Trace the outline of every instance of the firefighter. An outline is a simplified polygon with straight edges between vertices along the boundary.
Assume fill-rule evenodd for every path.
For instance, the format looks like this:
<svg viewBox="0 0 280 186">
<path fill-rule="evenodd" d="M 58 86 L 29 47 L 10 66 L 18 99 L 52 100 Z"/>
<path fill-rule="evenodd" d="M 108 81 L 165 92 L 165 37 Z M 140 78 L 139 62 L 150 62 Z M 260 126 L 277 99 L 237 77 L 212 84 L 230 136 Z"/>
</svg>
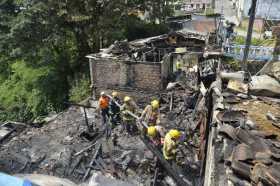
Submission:
<svg viewBox="0 0 280 186">
<path fill-rule="evenodd" d="M 152 143 L 160 149 L 161 149 L 162 145 L 164 140 L 165 130 L 162 126 L 157 125 L 155 126 L 151 126 L 147 128 L 147 135 L 150 139 Z"/>
<path fill-rule="evenodd" d="M 130 135 L 136 134 L 135 133 L 137 129 L 136 126 L 136 118 L 135 118 L 128 113 L 130 112 L 134 114 L 137 112 L 137 106 L 132 100 L 129 96 L 125 96 L 124 100 L 124 104 L 122 105 L 121 110 L 122 120 L 127 133 Z"/>
<path fill-rule="evenodd" d="M 101 92 L 98 105 L 99 105 L 99 108 L 101 112 L 102 120 L 103 124 L 106 124 L 107 120 L 108 117 L 109 119 L 109 103 L 110 99 L 109 98 L 105 93 L 106 92 Z"/>
<path fill-rule="evenodd" d="M 182 69 L 182 64 L 181 60 L 180 60 L 176 62 L 176 71 L 181 71 Z"/>
<path fill-rule="evenodd" d="M 182 135 L 180 131 L 173 129 L 172 129 L 165 135 L 163 148 L 163 152 L 164 158 L 170 162 L 172 165 L 176 160 L 176 155 L 178 150 L 177 147 L 177 143 L 179 142 L 181 135 Z"/>
<path fill-rule="evenodd" d="M 118 96 L 118 92 L 114 91 L 113 91 L 112 95 L 112 99 L 110 100 L 109 107 L 109 111 L 112 125 L 114 126 L 112 127 L 116 126 L 119 122 L 120 124 L 121 119 L 120 114 L 120 109 L 119 105 L 121 104 L 120 100 Z"/>
<path fill-rule="evenodd" d="M 159 102 L 158 100 L 154 100 L 150 103 L 152 104 L 147 105 L 141 115 L 140 120 L 141 121 L 143 121 L 149 125 L 147 126 L 154 126 L 159 124 L 160 122 L 160 115 L 159 106 Z"/>
</svg>

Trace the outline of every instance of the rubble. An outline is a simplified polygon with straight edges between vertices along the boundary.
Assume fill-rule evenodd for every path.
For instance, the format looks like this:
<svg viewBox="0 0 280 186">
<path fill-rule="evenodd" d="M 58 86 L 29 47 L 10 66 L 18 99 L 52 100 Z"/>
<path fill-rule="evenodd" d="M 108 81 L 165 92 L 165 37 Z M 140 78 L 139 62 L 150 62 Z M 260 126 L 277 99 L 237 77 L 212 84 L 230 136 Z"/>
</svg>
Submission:
<svg viewBox="0 0 280 186">
<path fill-rule="evenodd" d="M 118 90 L 122 99 L 127 94 L 134 98 L 140 108 L 144 108 L 153 98 L 160 101 L 161 124 L 166 130 L 178 129 L 186 136 L 178 146 L 177 164 L 173 165 L 163 158 L 161 150 L 154 146 L 144 134 L 142 128 L 147 127 L 147 123 L 141 123 L 137 114 L 129 113 L 138 120 L 137 124 L 139 129 L 136 135 L 125 134 L 122 124 L 115 126 L 108 131 L 107 126 L 101 124 L 100 117 L 97 111 L 97 103 L 94 98 L 79 104 L 66 103 L 69 107 L 66 111 L 41 120 L 36 120 L 37 125 L 21 125 L 10 122 L 1 125 L 0 132 L 0 170 L 12 174 L 21 174 L 25 177 L 36 180 L 45 180 L 50 179 L 54 182 L 71 185 L 145 185 L 209 185 L 213 183 L 223 185 L 256 185 L 260 184 L 279 185 L 280 157 L 280 112 L 279 99 L 264 97 L 269 96 L 280 97 L 278 63 L 266 67 L 271 70 L 262 70 L 258 76 L 253 76 L 249 86 L 243 82 L 245 72 L 221 72 L 221 51 L 204 51 L 211 48 L 211 34 L 190 31 L 186 29 L 154 37 L 132 41 L 118 41 L 106 49 L 102 49 L 99 53 L 89 55 L 92 88 L 95 95 L 100 90 Z M 189 63 L 183 65 L 183 71 L 177 78 L 175 73 L 175 60 Z M 197 56 L 195 60 L 191 59 L 193 53 Z"/>
<path fill-rule="evenodd" d="M 280 108 L 277 99 L 269 99 L 269 104 L 262 101 L 256 101 L 259 97 L 249 96 L 239 98 L 238 101 L 232 101 L 233 97 L 238 98 L 236 93 L 229 92 L 229 89 L 220 89 L 223 94 L 213 94 L 215 100 L 215 105 L 219 105 L 222 102 L 227 105 L 223 108 L 215 110 L 213 119 L 217 124 L 217 128 L 212 128 L 212 131 L 217 130 L 217 135 L 212 132 L 212 136 L 216 143 L 212 150 L 213 155 L 209 156 L 218 157 L 218 161 L 213 161 L 214 168 L 212 169 L 214 178 L 214 182 L 223 181 L 223 184 L 244 185 L 257 185 L 261 184 L 274 185 L 278 185 L 279 177 L 278 173 L 280 170 L 280 164 L 279 159 L 280 149 L 276 147 L 279 142 L 279 129 L 273 126 L 277 121 L 277 115 Z M 231 101 L 227 101 L 229 96 Z M 207 150 L 209 154 L 211 151 Z"/>
<path fill-rule="evenodd" d="M 279 97 L 280 93 L 280 84 L 278 81 L 271 77 L 266 75 L 261 75 L 263 76 L 254 76 L 253 75 L 251 84 L 249 86 L 249 90 L 251 94 L 263 96 L 274 97 Z"/>
<path fill-rule="evenodd" d="M 100 123 L 100 119 L 96 112 L 95 106 L 90 106 L 79 104 L 74 104 L 66 111 L 58 115 L 47 123 L 34 126 L 28 125 L 21 131 L 16 131 L 9 136 L 2 144 L 0 154 L 1 162 L 0 164 L 1 170 L 10 174 L 41 174 L 54 176 L 68 179 L 78 184 L 86 181 L 96 173 L 102 173 L 102 175 L 109 175 L 128 184 L 137 185 L 148 185 L 156 182 L 164 185 L 168 185 L 169 180 L 168 176 L 177 170 L 179 175 L 183 174 L 183 182 L 189 179 L 189 186 L 199 182 L 202 162 L 198 160 L 199 146 L 199 138 L 200 136 L 197 125 L 198 118 L 193 118 L 193 110 L 196 104 L 197 94 L 194 90 L 180 86 L 174 88 L 169 92 L 161 93 L 158 97 L 161 102 L 162 124 L 167 129 L 176 128 L 185 131 L 191 139 L 188 143 L 180 145 L 182 161 L 182 167 L 171 172 L 162 169 L 158 170 L 155 166 L 154 161 L 153 148 L 147 148 L 147 142 L 137 136 L 129 136 L 123 135 L 123 130 L 120 124 L 112 130 L 112 136 L 114 136 L 114 143 L 111 139 L 107 141 L 104 135 L 104 128 Z M 172 102 L 170 102 L 170 95 L 172 95 Z M 178 182 L 179 178 L 176 181 L 173 174 L 173 180 Z M 143 108 L 145 105 L 139 105 Z M 188 129 L 192 129 L 191 133 Z"/>
</svg>

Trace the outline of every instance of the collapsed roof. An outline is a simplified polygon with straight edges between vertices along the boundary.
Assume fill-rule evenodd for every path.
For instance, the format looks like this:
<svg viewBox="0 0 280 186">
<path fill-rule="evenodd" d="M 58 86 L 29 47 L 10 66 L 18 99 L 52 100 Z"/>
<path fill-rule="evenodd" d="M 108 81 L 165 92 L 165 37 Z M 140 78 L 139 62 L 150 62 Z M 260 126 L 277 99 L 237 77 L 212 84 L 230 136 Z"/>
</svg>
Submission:
<svg viewBox="0 0 280 186">
<path fill-rule="evenodd" d="M 100 53 L 88 55 L 87 57 L 97 59 L 106 58 L 117 59 L 127 61 L 138 62 L 142 61 L 149 62 L 160 62 L 166 54 L 174 52 L 178 48 L 186 48 L 186 51 L 199 52 L 203 52 L 204 49 L 208 40 L 208 34 L 188 31 L 189 30 L 182 30 L 174 32 L 167 34 L 141 39 L 129 42 L 127 41 L 117 41 L 109 47 L 105 49 L 101 49 Z"/>
</svg>

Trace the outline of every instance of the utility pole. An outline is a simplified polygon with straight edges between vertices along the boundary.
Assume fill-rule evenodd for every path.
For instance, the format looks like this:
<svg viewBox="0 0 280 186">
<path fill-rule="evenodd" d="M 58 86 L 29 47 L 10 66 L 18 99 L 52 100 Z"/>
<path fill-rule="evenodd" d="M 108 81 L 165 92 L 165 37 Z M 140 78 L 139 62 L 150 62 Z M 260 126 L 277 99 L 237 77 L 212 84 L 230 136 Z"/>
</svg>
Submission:
<svg viewBox="0 0 280 186">
<path fill-rule="evenodd" d="M 255 20 L 256 8 L 257 0 L 252 0 L 251 9 L 250 7 L 249 14 L 250 16 L 248 29 L 247 33 L 246 44 L 245 48 L 244 53 L 242 64 L 242 69 L 245 73 L 246 75 L 247 69 L 247 61 L 249 53 L 249 51 L 251 43 L 252 35 L 254 20 Z M 246 80 L 246 77 L 245 78 Z"/>
</svg>

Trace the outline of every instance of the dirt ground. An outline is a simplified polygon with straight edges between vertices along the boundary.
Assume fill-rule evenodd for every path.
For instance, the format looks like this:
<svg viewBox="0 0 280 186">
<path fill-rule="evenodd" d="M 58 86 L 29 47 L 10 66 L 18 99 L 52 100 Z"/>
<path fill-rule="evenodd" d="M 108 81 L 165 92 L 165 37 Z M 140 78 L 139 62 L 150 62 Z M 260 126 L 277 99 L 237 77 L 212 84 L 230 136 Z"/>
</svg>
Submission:
<svg viewBox="0 0 280 186">
<path fill-rule="evenodd" d="M 237 106 L 247 111 L 248 113 L 248 115 L 252 121 L 256 123 L 260 130 L 265 131 L 265 132 L 277 135 L 278 140 L 280 140 L 280 128 L 277 127 L 273 125 L 271 120 L 267 119 L 267 118 L 266 114 L 269 112 L 273 114 L 275 117 L 280 116 L 280 105 L 278 104 L 266 102 L 258 100 L 250 100 L 241 103 Z"/>
</svg>

